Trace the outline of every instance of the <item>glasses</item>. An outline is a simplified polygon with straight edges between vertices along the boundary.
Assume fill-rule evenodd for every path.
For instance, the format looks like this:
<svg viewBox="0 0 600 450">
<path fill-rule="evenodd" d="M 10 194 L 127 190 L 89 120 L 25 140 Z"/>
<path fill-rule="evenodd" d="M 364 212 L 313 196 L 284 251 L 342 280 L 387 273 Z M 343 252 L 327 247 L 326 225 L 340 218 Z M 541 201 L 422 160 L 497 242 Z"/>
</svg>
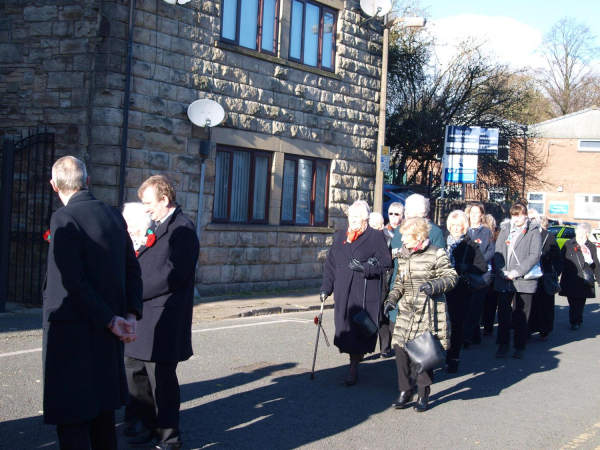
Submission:
<svg viewBox="0 0 600 450">
<path fill-rule="evenodd" d="M 391 216 L 401 216 L 401 213 L 399 213 L 389 212 L 388 215 Z"/>
</svg>

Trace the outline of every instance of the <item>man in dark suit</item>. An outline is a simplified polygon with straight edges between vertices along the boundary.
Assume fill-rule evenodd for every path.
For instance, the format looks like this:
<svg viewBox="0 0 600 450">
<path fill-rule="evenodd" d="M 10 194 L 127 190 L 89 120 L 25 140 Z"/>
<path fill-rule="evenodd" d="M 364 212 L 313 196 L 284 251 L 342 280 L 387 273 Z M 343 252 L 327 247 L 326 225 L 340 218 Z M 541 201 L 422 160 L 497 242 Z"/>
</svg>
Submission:
<svg viewBox="0 0 600 450">
<path fill-rule="evenodd" d="M 43 296 L 43 314 L 44 422 L 56 425 L 60 449 L 117 449 L 117 438 L 115 428 L 115 410 L 129 402 L 124 365 L 123 343 L 135 341 L 136 320 L 141 319 L 142 301 L 142 287 L 141 272 L 124 219 L 116 209 L 97 200 L 87 189 L 89 181 L 84 163 L 73 157 L 67 156 L 58 160 L 53 166 L 51 184 L 65 206 L 54 212 L 50 225 L 51 234 Z"/>
<path fill-rule="evenodd" d="M 176 203 L 174 189 L 164 176 L 156 175 L 146 180 L 137 192 L 157 226 L 154 233 L 157 238 L 139 249 L 138 259 L 142 270 L 144 315 L 137 328 L 138 338 L 135 343 L 127 346 L 125 364 L 134 414 L 145 425 L 146 431 L 129 441 L 133 445 L 145 445 L 156 439 L 158 444 L 155 448 L 164 449 L 178 449 L 182 444 L 179 427 L 180 389 L 176 373 L 177 364 L 192 357 L 191 333 L 195 272 L 199 251 L 199 243 L 193 223 L 183 213 Z"/>
</svg>

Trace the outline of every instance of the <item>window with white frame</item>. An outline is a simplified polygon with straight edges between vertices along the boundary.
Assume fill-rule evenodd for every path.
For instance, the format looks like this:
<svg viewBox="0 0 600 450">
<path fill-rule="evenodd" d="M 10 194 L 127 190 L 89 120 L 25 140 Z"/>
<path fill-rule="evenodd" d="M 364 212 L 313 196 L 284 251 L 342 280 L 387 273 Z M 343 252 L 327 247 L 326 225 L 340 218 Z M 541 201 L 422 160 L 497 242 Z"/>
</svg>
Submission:
<svg viewBox="0 0 600 450">
<path fill-rule="evenodd" d="M 600 140 L 588 140 L 580 139 L 578 142 L 578 151 L 585 152 L 600 152 Z"/>
<path fill-rule="evenodd" d="M 279 0 L 222 0 L 222 15 L 221 40 L 261 52 L 276 55 L 277 49 L 278 23 Z"/>
<path fill-rule="evenodd" d="M 575 219 L 587 219 L 600 220 L 600 194 L 575 194 L 575 204 L 574 213 Z"/>
<path fill-rule="evenodd" d="M 545 215 L 545 193 L 535 192 L 528 192 L 527 200 L 529 209 L 534 209 L 541 215 Z"/>
<path fill-rule="evenodd" d="M 262 223 L 268 223 L 268 210 L 270 190 L 271 162 L 271 153 L 267 152 L 227 146 L 217 146 L 215 174 L 215 188 L 213 210 L 213 222 Z"/>
</svg>

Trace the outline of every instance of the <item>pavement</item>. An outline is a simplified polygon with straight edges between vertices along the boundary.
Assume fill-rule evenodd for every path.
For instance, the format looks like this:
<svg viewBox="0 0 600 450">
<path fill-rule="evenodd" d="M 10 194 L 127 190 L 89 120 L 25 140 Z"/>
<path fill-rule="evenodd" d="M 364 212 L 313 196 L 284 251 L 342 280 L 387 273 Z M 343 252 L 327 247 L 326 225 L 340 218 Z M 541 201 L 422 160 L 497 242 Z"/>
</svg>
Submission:
<svg viewBox="0 0 600 450">
<path fill-rule="evenodd" d="M 243 317 L 247 317 L 320 310 L 319 290 L 315 289 L 298 291 L 289 291 L 267 294 L 218 296 L 201 298 L 196 297 L 194 302 L 193 323 L 197 323 Z M 41 307 L 28 307 L 19 303 L 7 302 L 5 314 L 30 315 L 41 315 L 42 311 Z M 331 296 L 325 303 L 324 309 L 332 309 L 334 304 Z"/>
</svg>

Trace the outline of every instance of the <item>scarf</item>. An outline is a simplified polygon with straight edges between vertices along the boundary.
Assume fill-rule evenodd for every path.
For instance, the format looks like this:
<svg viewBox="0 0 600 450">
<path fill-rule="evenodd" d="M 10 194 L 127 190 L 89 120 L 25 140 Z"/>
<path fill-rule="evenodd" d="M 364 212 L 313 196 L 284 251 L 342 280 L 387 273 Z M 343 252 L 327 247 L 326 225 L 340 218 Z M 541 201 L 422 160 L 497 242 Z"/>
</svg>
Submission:
<svg viewBox="0 0 600 450">
<path fill-rule="evenodd" d="M 358 237 L 364 233 L 367 227 L 367 223 L 365 222 L 362 227 L 359 230 L 355 231 L 351 231 L 349 228 L 347 231 L 347 242 L 350 243 L 354 242 Z"/>
<path fill-rule="evenodd" d="M 403 244 L 400 250 L 400 254 L 405 258 L 408 259 L 412 254 L 421 250 L 424 248 L 428 247 L 430 243 L 430 239 L 426 239 L 422 242 L 417 244 L 411 249 L 408 248 Z"/>
<path fill-rule="evenodd" d="M 579 246 L 579 248 L 584 257 L 584 261 L 590 265 L 593 263 L 593 259 L 589 249 L 586 244 L 587 244 L 587 242 L 583 242 L 585 243 L 580 245 L 578 241 L 576 241 Z"/>
<path fill-rule="evenodd" d="M 446 250 L 451 263 L 452 267 L 455 267 L 456 261 L 455 263 L 454 253 L 453 253 L 455 249 L 462 241 L 465 235 L 461 235 L 458 239 L 455 239 L 452 235 L 448 235 L 447 240 L 447 246 Z"/>
</svg>

